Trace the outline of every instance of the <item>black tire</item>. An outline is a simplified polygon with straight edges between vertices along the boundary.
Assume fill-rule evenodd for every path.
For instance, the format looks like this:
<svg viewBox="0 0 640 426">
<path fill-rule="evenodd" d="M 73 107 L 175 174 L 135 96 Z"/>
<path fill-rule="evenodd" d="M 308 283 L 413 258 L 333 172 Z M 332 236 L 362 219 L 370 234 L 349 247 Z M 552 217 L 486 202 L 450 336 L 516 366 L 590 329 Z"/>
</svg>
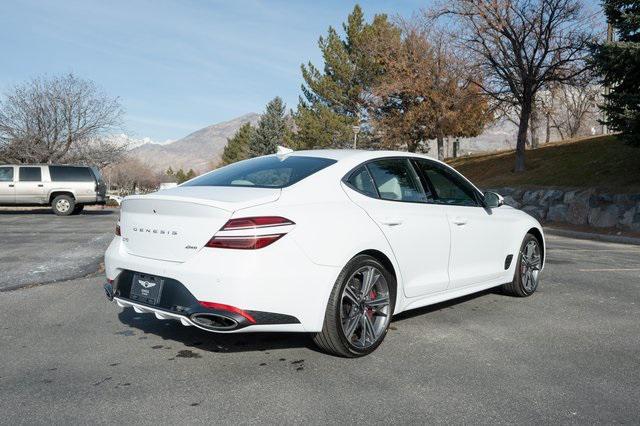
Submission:
<svg viewBox="0 0 640 426">
<path fill-rule="evenodd" d="M 72 213 L 74 215 L 80 214 L 83 210 L 84 209 L 84 205 L 82 204 L 76 204 Z"/>
<path fill-rule="evenodd" d="M 533 234 L 527 233 L 524 238 L 519 251 L 513 279 L 513 281 L 504 285 L 503 286 L 503 291 L 507 294 L 516 297 L 527 297 L 533 294 L 537 289 L 539 285 L 539 278 L 537 274 L 533 285 L 524 285 L 522 273 L 526 246 L 527 248 L 531 242 L 532 243 L 536 244 L 540 253 L 540 266 L 542 261 L 541 254 L 541 243 Z"/>
<path fill-rule="evenodd" d="M 73 197 L 66 195 L 59 195 L 54 198 L 52 204 L 52 210 L 56 215 L 63 216 L 68 216 L 74 213 L 75 205 L 76 205 L 75 200 Z"/>
<path fill-rule="evenodd" d="M 357 255 L 342 270 L 335 283 L 328 302 L 322 331 L 314 336 L 314 342 L 322 351 L 339 356 L 351 358 L 363 356 L 372 352 L 382 343 L 387 332 L 395 304 L 396 290 L 396 281 L 393 275 L 375 258 L 367 255 Z M 378 270 L 386 281 L 389 301 L 387 316 L 383 317 L 386 324 L 380 322 L 380 334 L 373 343 L 365 348 L 360 348 L 351 343 L 345 335 L 341 321 L 342 298 L 345 287 L 352 276 L 364 267 L 372 267 Z"/>
</svg>

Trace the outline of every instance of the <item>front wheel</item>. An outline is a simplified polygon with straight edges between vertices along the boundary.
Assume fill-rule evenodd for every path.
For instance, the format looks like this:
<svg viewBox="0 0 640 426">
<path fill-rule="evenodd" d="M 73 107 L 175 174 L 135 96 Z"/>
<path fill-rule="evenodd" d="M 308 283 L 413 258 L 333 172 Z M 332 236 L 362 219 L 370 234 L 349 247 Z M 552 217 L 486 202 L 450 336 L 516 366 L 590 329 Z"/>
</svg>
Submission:
<svg viewBox="0 0 640 426">
<path fill-rule="evenodd" d="M 519 253 L 513 280 L 512 282 L 504 285 L 505 292 L 512 296 L 523 297 L 529 296 L 535 292 L 538 287 L 542 265 L 542 252 L 540 243 L 536 237 L 531 234 L 527 234 L 524 239 Z"/>
<path fill-rule="evenodd" d="M 326 352 L 345 357 L 357 357 L 366 355 L 374 351 L 382 342 L 387 333 L 395 302 L 395 279 L 377 259 L 367 255 L 358 255 L 347 264 L 338 277 L 329 299 L 322 331 L 314 337 L 314 341 L 320 348 Z"/>
</svg>

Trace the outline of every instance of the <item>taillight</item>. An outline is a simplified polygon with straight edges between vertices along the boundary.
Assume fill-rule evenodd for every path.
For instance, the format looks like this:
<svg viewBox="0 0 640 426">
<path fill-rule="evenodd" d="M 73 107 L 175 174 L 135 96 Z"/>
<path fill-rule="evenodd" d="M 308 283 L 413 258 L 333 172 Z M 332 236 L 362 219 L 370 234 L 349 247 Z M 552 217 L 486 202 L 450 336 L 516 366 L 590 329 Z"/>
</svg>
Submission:
<svg viewBox="0 0 640 426">
<path fill-rule="evenodd" d="M 243 310 L 239 308 L 232 306 L 218 303 L 202 301 L 197 302 L 202 306 L 209 309 L 225 311 L 235 313 L 240 315 L 247 319 L 250 322 L 255 324 L 256 320 L 249 314 Z"/>
<path fill-rule="evenodd" d="M 121 230 L 119 220 L 116 224 L 115 231 L 115 235 L 117 236 L 121 236 Z"/>
<path fill-rule="evenodd" d="M 221 229 L 221 231 L 233 230 L 250 229 L 278 226 L 294 225 L 294 222 L 285 218 L 277 216 L 265 216 L 263 217 L 253 217 L 233 219 L 229 220 Z"/>
<path fill-rule="evenodd" d="M 285 235 L 287 232 L 269 232 L 274 228 L 295 225 L 294 221 L 278 216 L 263 216 L 261 217 L 253 217 L 230 219 L 220 230 L 205 246 L 212 248 L 239 249 L 250 250 L 263 248 L 273 243 Z"/>
<path fill-rule="evenodd" d="M 206 245 L 206 247 L 217 248 L 240 249 L 259 249 L 269 245 L 281 238 L 284 234 L 272 234 L 274 235 L 254 236 L 233 236 L 226 237 L 214 236 Z"/>
</svg>

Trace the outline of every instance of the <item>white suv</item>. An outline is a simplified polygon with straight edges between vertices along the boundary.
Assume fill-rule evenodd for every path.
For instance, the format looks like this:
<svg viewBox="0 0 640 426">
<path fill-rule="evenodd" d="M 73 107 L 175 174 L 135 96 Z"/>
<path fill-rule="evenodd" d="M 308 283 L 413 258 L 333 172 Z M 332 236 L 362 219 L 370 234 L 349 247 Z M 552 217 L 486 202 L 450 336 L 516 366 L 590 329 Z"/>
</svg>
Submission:
<svg viewBox="0 0 640 426">
<path fill-rule="evenodd" d="M 105 200 L 106 187 L 97 168 L 86 166 L 52 165 L 0 165 L 0 206 L 17 206 L 50 205 L 55 214 L 64 216 L 81 213 L 85 205 L 104 204 Z"/>
</svg>

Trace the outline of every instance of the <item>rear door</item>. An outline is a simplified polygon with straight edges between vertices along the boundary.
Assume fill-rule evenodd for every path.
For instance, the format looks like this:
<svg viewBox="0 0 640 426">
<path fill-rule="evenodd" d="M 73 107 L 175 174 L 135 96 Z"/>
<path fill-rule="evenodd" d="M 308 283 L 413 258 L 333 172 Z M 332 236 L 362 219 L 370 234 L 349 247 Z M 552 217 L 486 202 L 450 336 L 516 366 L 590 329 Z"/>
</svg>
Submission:
<svg viewBox="0 0 640 426">
<path fill-rule="evenodd" d="M 44 187 L 42 179 L 42 168 L 39 166 L 20 166 L 18 169 L 18 180 L 15 184 L 15 196 L 17 204 L 44 204 L 46 201 Z"/>
<path fill-rule="evenodd" d="M 346 184 L 360 194 L 349 194 L 356 204 L 360 205 L 378 225 L 389 242 L 400 268 L 406 297 L 414 297 L 445 290 L 448 285 L 448 266 L 450 235 L 446 216 L 440 206 L 426 203 L 430 197 L 424 190 L 415 171 L 406 157 L 381 159 L 369 162 L 352 172 L 346 180 Z"/>
<path fill-rule="evenodd" d="M 505 259 L 508 254 L 506 244 L 507 239 L 504 234 L 510 228 L 490 209 L 485 209 L 480 202 L 480 193 L 454 170 L 437 162 L 424 159 L 415 159 L 414 163 L 431 188 L 434 196 L 433 202 L 441 206 L 446 215 L 451 231 L 451 253 L 449 265 L 450 287 L 457 288 L 478 284 L 497 279 L 504 274 Z"/>
<path fill-rule="evenodd" d="M 13 166 L 0 166 L 0 204 L 15 204 L 15 185 L 14 178 L 15 172 Z"/>
</svg>

